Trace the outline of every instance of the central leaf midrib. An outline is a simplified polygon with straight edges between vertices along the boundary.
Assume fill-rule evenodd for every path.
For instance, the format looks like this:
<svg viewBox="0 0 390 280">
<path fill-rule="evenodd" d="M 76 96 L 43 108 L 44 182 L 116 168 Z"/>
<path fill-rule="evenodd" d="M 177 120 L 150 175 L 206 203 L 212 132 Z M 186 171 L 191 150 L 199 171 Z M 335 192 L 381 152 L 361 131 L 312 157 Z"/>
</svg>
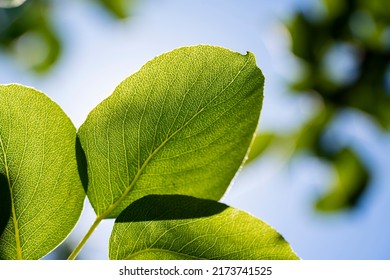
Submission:
<svg viewBox="0 0 390 280">
<path fill-rule="evenodd" d="M 129 185 L 118 199 L 118 200 L 109 206 L 102 214 L 97 217 L 98 221 L 104 219 L 110 215 L 125 198 L 130 191 L 136 183 L 146 167 L 154 156 L 164 147 L 167 142 L 171 140 L 174 136 L 182 130 L 194 119 L 207 108 L 209 104 L 210 104 L 222 93 L 231 86 L 231 85 L 237 78 L 242 72 L 243 70 L 248 64 L 250 60 L 250 55 L 240 69 L 227 85 L 217 94 L 202 108 L 191 117 L 191 118 L 168 137 L 151 153 L 138 170 L 138 171 Z"/>
<path fill-rule="evenodd" d="M 3 155 L 3 158 L 6 176 L 7 178 L 7 182 L 10 193 L 11 207 L 12 218 L 14 226 L 15 240 L 15 246 L 17 259 L 21 260 L 23 259 L 21 246 L 19 229 L 19 225 L 18 220 L 16 216 L 16 212 L 13 194 L 13 191 L 11 187 L 11 183 L 8 165 L 7 157 L 6 152 L 3 141 L 1 135 L 0 136 L 0 144 Z"/>
</svg>

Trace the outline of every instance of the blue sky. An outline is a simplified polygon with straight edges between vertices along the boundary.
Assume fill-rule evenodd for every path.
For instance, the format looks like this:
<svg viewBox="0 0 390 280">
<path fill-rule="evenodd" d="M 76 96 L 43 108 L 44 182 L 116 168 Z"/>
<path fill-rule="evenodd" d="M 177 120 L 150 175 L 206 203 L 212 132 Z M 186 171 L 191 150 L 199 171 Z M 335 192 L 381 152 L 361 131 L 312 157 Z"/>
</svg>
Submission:
<svg viewBox="0 0 390 280">
<path fill-rule="evenodd" d="M 279 20 L 288 18 L 294 9 L 311 1 L 285 0 L 274 1 L 262 0 L 184 0 L 138 1 L 130 19 L 124 22 L 115 21 L 97 7 L 85 1 L 66 1 L 57 1 L 55 12 L 56 26 L 64 40 L 64 53 L 56 67 L 46 76 L 37 76 L 27 71 L 12 59 L 0 53 L 0 83 L 21 83 L 35 88 L 46 93 L 63 108 L 77 127 L 81 125 L 90 110 L 110 94 L 123 79 L 136 71 L 147 61 L 160 54 L 182 46 L 203 44 L 218 45 L 243 53 L 250 51 L 255 54 L 258 65 L 266 76 L 265 97 L 259 130 L 291 131 L 304 121 L 318 104 L 309 98 L 288 95 L 286 83 L 299 73 L 299 63 L 289 52 L 289 35 Z M 295 159 L 290 166 L 285 165 L 288 151 L 275 151 L 240 171 L 223 201 L 246 211 L 266 221 L 280 232 L 290 243 L 300 257 L 304 259 L 390 259 L 390 227 L 388 217 L 390 210 L 390 193 L 388 172 L 390 148 L 389 135 L 384 134 L 358 113 L 348 112 L 331 128 L 340 143 L 350 143 L 359 150 L 364 158 L 371 162 L 376 176 L 372 186 L 357 211 L 335 215 L 322 215 L 313 211 L 313 201 L 324 191 L 332 171 L 324 164 L 305 155 Z M 105 221 L 88 242 L 80 256 L 89 259 L 107 259 L 107 244 L 113 221 Z M 93 221 L 94 214 L 87 202 L 83 214 L 75 230 L 70 237 L 70 243 L 77 243 Z"/>
</svg>

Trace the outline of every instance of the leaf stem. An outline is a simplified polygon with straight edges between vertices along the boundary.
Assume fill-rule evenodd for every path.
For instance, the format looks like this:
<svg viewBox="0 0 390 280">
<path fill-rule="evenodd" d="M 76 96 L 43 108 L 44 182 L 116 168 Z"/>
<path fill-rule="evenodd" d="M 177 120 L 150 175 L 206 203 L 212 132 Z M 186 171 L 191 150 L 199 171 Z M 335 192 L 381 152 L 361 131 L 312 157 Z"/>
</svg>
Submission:
<svg viewBox="0 0 390 280">
<path fill-rule="evenodd" d="M 68 258 L 68 260 L 75 260 L 78 255 L 83 247 L 86 243 L 94 231 L 103 219 L 105 217 L 101 216 L 97 216 L 94 222 L 91 226 L 86 234 L 73 251 Z"/>
</svg>

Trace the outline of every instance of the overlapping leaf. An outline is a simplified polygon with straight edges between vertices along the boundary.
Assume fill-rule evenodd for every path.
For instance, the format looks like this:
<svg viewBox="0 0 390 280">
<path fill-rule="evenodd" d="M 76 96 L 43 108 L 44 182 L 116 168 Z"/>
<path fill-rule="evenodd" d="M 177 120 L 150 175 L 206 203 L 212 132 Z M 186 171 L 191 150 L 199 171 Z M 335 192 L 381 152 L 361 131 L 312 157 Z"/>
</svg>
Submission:
<svg viewBox="0 0 390 280">
<path fill-rule="evenodd" d="M 0 217 L 0 259 L 37 259 L 42 257 L 52 250 L 64 240 L 74 226 L 80 215 L 85 194 L 78 173 L 75 149 L 76 143 L 76 131 L 72 123 L 58 105 L 41 93 L 33 89 L 18 85 L 0 86 Z"/>
<path fill-rule="evenodd" d="M 299 259 L 281 235 L 268 225 L 260 220 L 244 212 L 215 201 L 177 195 L 151 195 L 142 198 L 132 204 L 120 214 L 115 223 L 110 240 L 109 249 L 110 259 Z"/>
<path fill-rule="evenodd" d="M 252 54 L 243 55 L 219 47 L 205 46 L 181 48 L 162 55 L 149 62 L 139 71 L 122 82 L 111 96 L 98 105 L 90 114 L 79 130 L 79 137 L 87 158 L 88 170 L 88 188 L 87 195 L 99 218 L 117 217 L 130 203 L 147 194 L 182 194 L 217 200 L 221 198 L 242 163 L 256 128 L 262 104 L 263 75 L 258 67 Z"/>
</svg>

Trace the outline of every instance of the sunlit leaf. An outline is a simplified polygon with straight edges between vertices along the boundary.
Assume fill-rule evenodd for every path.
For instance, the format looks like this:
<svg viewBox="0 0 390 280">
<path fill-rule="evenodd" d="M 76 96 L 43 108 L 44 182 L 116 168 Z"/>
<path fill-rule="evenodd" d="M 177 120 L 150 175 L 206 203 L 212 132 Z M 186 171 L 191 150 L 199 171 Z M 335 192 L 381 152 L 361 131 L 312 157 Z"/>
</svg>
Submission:
<svg viewBox="0 0 390 280">
<path fill-rule="evenodd" d="M 348 149 L 343 149 L 334 161 L 334 167 L 336 172 L 336 176 L 334 182 L 329 191 L 329 192 L 319 199 L 316 206 L 318 210 L 325 211 L 336 211 L 351 208 L 357 204 L 362 194 L 368 185 L 370 174 L 355 153 Z"/>
<path fill-rule="evenodd" d="M 149 62 L 139 71 L 122 82 L 111 96 L 96 107 L 89 115 L 79 131 L 79 137 L 87 159 L 89 184 L 87 195 L 97 215 L 102 218 L 115 217 L 133 201 L 148 194 L 184 194 L 204 198 L 219 200 L 226 190 L 241 164 L 256 129 L 261 108 L 264 78 L 251 53 L 243 55 L 219 47 L 205 46 L 181 48 L 162 55 Z"/>
<path fill-rule="evenodd" d="M 109 243 L 109 255 L 110 259 L 236 259 L 297 259 L 297 257 L 283 237 L 267 224 L 247 213 L 221 203 L 210 200 L 199 199 L 192 197 L 176 195 L 151 195 L 142 198 L 132 204 L 120 214 L 115 223 Z"/>
<path fill-rule="evenodd" d="M 39 259 L 48 253 L 64 240 L 74 226 L 80 215 L 85 196 L 78 173 L 75 151 L 76 141 L 76 131 L 72 123 L 62 110 L 56 104 L 43 94 L 33 89 L 18 85 L 0 86 L 0 216 L 0 259 Z"/>
</svg>

